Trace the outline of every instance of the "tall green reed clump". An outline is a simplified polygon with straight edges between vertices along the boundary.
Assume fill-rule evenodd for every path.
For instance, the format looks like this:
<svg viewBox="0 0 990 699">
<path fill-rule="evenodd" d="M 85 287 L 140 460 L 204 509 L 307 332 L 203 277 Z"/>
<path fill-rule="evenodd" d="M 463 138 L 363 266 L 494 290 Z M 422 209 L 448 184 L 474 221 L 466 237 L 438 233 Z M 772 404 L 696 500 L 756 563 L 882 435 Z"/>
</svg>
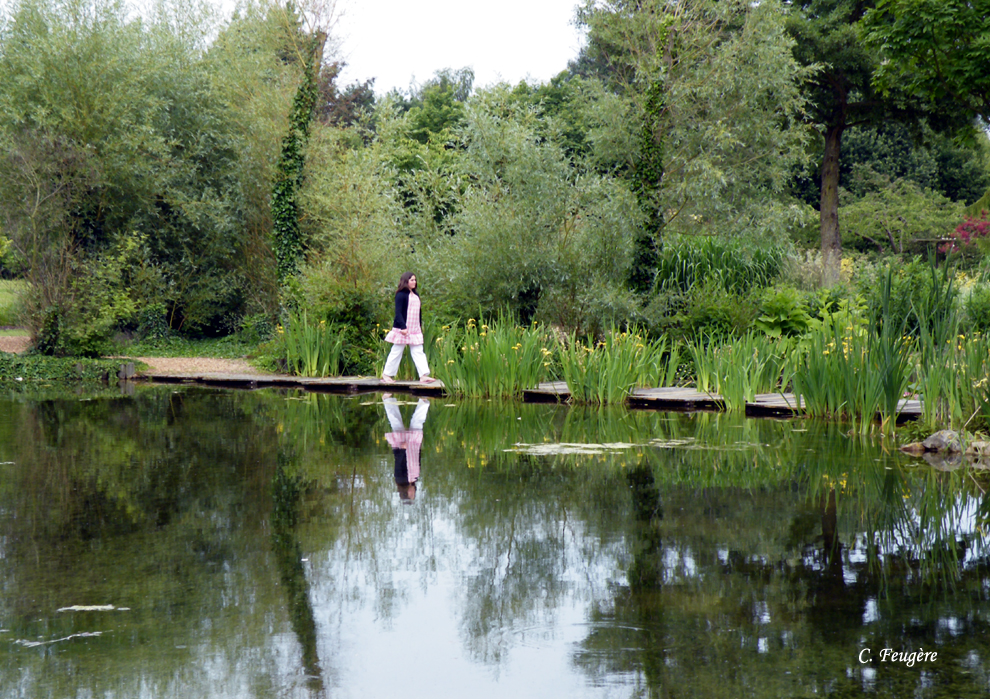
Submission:
<svg viewBox="0 0 990 699">
<path fill-rule="evenodd" d="M 670 345 L 666 336 L 651 341 L 637 331 L 619 332 L 613 329 L 600 342 L 590 339 L 582 341 L 572 334 L 560 353 L 560 374 L 568 386 L 573 402 L 595 404 L 618 403 L 624 401 L 633 387 L 640 386 L 664 386 L 673 384 L 680 361 L 680 345 Z"/>
<path fill-rule="evenodd" d="M 699 392 L 720 394 L 727 411 L 744 410 L 746 403 L 754 401 L 756 394 L 783 391 L 789 382 L 793 371 L 791 357 L 795 342 L 788 338 L 773 338 L 761 332 L 750 332 L 742 336 L 729 340 L 710 336 L 697 338 L 688 344 L 688 350 L 694 362 L 696 388 Z"/>
<path fill-rule="evenodd" d="M 307 377 L 323 377 L 339 375 L 341 369 L 344 339 L 343 331 L 334 324 L 328 324 L 323 319 L 317 323 L 309 322 L 305 310 L 300 314 L 293 314 L 286 325 L 277 327 L 277 339 L 282 345 L 287 371 L 292 374 Z"/>
<path fill-rule="evenodd" d="M 885 320 L 890 298 L 891 276 L 889 272 L 881 281 L 881 296 L 883 300 L 875 318 L 866 320 L 860 312 L 845 305 L 836 312 L 825 316 L 819 326 L 802 340 L 803 358 L 796 363 L 793 381 L 795 394 L 803 401 L 806 413 L 818 417 L 847 418 L 859 425 L 860 432 L 868 433 L 879 415 L 881 431 L 887 431 L 893 428 L 905 391 L 909 385 L 913 366 L 909 340 L 904 335 L 904 324 Z"/>
<path fill-rule="evenodd" d="M 671 292 L 686 292 L 697 284 L 714 282 L 727 291 L 742 293 L 752 288 L 769 285 L 781 272 L 786 259 L 786 253 L 782 247 L 753 247 L 733 238 L 713 237 L 672 237 L 665 240 L 658 262 L 657 280 L 661 280 L 660 290 Z"/>
<path fill-rule="evenodd" d="M 978 332 L 969 336 L 959 335 L 956 342 L 958 363 L 959 404 L 961 408 L 961 413 L 965 420 L 960 428 L 968 428 L 972 431 L 979 429 L 986 431 L 990 428 L 990 339 Z"/>
<path fill-rule="evenodd" d="M 553 362 L 552 340 L 547 332 L 538 326 L 520 327 L 509 317 L 500 316 L 497 320 L 479 323 L 470 318 L 465 325 L 445 326 L 431 344 L 432 354 L 430 359 L 434 375 L 442 380 L 448 391 L 464 397 L 520 397 L 523 391 L 534 387 L 548 375 Z"/>
<path fill-rule="evenodd" d="M 923 298 L 912 309 L 918 330 L 914 390 L 919 394 L 922 401 L 921 423 L 927 428 L 934 429 L 961 425 L 964 419 L 963 395 L 966 379 L 960 373 L 959 353 L 963 350 L 959 337 L 960 319 L 957 302 L 958 292 L 948 266 L 940 272 L 931 263 L 931 294 Z"/>
</svg>

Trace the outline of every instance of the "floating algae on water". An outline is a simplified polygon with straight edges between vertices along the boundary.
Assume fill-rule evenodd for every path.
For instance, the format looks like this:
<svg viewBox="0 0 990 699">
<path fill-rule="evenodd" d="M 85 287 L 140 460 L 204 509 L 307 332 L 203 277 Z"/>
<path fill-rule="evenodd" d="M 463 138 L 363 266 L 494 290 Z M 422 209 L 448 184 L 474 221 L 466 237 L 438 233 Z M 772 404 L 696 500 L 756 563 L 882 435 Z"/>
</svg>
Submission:
<svg viewBox="0 0 990 699">
<path fill-rule="evenodd" d="M 563 443 L 533 444 L 517 443 L 503 451 L 539 456 L 558 455 L 594 455 L 618 452 L 626 449 L 635 448 L 643 445 L 622 443 L 591 444 L 577 443 Z"/>
</svg>

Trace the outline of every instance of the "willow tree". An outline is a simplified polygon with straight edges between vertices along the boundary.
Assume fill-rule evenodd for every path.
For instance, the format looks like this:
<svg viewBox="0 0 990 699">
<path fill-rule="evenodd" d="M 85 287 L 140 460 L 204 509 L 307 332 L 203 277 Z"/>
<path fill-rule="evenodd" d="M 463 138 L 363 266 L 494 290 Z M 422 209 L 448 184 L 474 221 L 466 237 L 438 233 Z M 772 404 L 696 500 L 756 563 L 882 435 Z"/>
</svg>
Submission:
<svg viewBox="0 0 990 699">
<path fill-rule="evenodd" d="M 801 157 L 807 133 L 799 124 L 805 103 L 799 86 L 812 69 L 800 67 L 792 55 L 793 40 L 785 33 L 785 15 L 780 2 L 689 0 L 672 4 L 660 0 L 587 1 L 578 18 L 588 28 L 590 51 L 598 64 L 606 64 L 614 88 L 631 99 L 639 130 L 638 149 L 633 158 L 632 181 L 647 222 L 645 235 L 639 236 L 632 284 L 641 288 L 651 272 L 643 266 L 661 243 L 662 233 L 676 222 L 723 233 L 773 225 L 780 221 L 779 193 L 783 193 L 791 165 Z"/>
</svg>

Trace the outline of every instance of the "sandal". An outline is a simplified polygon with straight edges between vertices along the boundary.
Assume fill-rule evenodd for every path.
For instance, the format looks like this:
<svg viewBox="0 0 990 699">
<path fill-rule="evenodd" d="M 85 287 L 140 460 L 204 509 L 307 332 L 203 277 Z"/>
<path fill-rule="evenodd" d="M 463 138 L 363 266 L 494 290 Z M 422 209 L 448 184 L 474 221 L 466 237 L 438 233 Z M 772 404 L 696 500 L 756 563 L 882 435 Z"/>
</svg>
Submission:
<svg viewBox="0 0 990 699">
<path fill-rule="evenodd" d="M 386 375 L 382 375 L 380 380 L 383 384 L 384 383 L 390 384 L 395 382 L 395 379 Z"/>
<path fill-rule="evenodd" d="M 436 382 L 438 380 L 437 379 L 429 375 L 425 375 L 421 377 L 420 377 L 419 381 L 422 383 L 427 383 L 427 384 Z"/>
</svg>

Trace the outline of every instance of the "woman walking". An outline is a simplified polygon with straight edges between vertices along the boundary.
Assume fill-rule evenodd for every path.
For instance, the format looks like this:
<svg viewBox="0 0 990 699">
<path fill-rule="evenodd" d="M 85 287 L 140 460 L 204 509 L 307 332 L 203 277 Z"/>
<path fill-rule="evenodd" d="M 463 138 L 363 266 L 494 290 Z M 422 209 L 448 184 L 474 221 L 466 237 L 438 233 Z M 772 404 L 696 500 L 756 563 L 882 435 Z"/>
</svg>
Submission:
<svg viewBox="0 0 990 699">
<path fill-rule="evenodd" d="M 410 353 L 419 374 L 419 380 L 424 383 L 431 383 L 437 380 L 429 375 L 429 368 L 423 347 L 424 343 L 420 317 L 421 306 L 417 288 L 417 278 L 412 272 L 406 272 L 401 277 L 395 296 L 395 315 L 392 328 L 385 337 L 386 341 L 393 344 L 385 364 L 382 377 L 384 383 L 393 383 L 406 346 L 410 346 Z"/>
</svg>

